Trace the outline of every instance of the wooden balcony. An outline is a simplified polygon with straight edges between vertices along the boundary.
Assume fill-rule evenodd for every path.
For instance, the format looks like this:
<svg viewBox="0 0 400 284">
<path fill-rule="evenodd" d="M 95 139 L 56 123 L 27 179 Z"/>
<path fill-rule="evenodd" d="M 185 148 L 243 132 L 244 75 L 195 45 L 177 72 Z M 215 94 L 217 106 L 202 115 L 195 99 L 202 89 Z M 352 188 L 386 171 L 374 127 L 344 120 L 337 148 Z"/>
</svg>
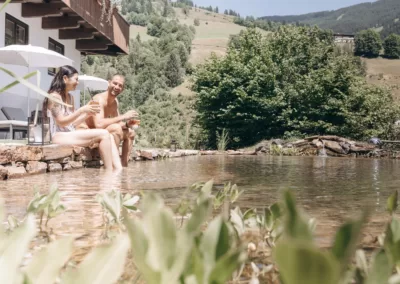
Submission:
<svg viewBox="0 0 400 284">
<path fill-rule="evenodd" d="M 129 25 L 117 11 L 114 12 L 110 21 L 108 22 L 107 15 L 102 18 L 102 1 L 98 0 L 14 0 L 10 3 L 22 3 L 22 17 L 42 17 L 42 29 L 55 29 L 59 30 L 59 39 L 71 39 L 76 40 L 76 48 L 84 54 L 99 54 L 110 55 L 127 54 L 129 51 Z M 0 0 L 0 3 L 5 1 Z"/>
</svg>

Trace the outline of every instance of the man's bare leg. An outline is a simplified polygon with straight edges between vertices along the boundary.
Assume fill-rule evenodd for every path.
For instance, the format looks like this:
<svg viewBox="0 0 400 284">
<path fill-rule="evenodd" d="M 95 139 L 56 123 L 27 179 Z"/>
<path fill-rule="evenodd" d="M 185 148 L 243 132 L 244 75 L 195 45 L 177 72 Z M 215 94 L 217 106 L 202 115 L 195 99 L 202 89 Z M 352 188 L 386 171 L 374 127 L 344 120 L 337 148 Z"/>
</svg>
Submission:
<svg viewBox="0 0 400 284">
<path fill-rule="evenodd" d="M 129 157 L 131 153 L 132 148 L 134 139 L 135 138 L 135 134 L 134 130 L 130 129 L 128 129 L 123 131 L 123 140 L 122 149 L 121 162 L 123 167 L 127 167 L 128 165 Z"/>
<path fill-rule="evenodd" d="M 123 138 L 123 133 L 124 135 L 122 128 L 119 124 L 112 124 L 107 127 L 106 130 L 108 130 L 110 134 L 114 137 L 115 143 L 118 149 L 119 149 L 119 147 L 120 143 Z"/>
<path fill-rule="evenodd" d="M 117 171 L 118 171 L 122 170 L 122 166 L 120 157 L 119 152 L 119 147 L 115 144 L 115 140 L 113 135 L 109 133 L 110 137 L 112 153 L 112 157 L 113 169 Z"/>
<path fill-rule="evenodd" d="M 111 135 L 114 141 L 113 140 L 112 146 L 112 150 L 113 164 L 114 168 L 118 170 L 118 169 L 122 168 L 120 156 L 119 147 L 120 143 L 123 138 L 123 132 L 122 127 L 118 124 L 114 124 L 110 125 L 106 128 Z"/>
</svg>

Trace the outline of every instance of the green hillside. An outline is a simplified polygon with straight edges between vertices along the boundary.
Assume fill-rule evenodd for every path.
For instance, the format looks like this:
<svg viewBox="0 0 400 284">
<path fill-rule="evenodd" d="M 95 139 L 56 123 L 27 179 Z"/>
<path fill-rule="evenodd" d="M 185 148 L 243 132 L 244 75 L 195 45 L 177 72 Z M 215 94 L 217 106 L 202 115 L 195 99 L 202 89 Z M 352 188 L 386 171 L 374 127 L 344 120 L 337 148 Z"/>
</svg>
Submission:
<svg viewBox="0 0 400 284">
<path fill-rule="evenodd" d="M 300 15 L 276 16 L 267 16 L 261 18 L 271 21 L 285 23 L 299 23 L 312 25 L 316 25 L 322 28 L 331 29 L 335 32 L 340 33 L 355 33 L 362 30 L 370 28 L 375 28 L 381 32 L 382 38 L 392 33 L 400 34 L 400 0 L 377 0 L 379 1 L 364 3 L 332 11 L 325 11 Z"/>
<path fill-rule="evenodd" d="M 109 57 L 105 56 L 86 56 L 82 61 L 81 71 L 86 74 L 107 78 L 116 73 L 124 75 L 126 79 L 124 93 L 119 97 L 121 114 L 130 109 L 135 109 L 139 111 L 141 119 L 141 127 L 137 130 L 136 147 L 168 147 L 172 139 L 177 140 L 180 148 L 192 148 L 197 147 L 201 141 L 209 141 L 207 134 L 199 124 L 197 118 L 199 111 L 196 106 L 200 91 L 190 89 L 194 82 L 188 79 L 194 79 L 201 65 L 210 59 L 211 54 L 215 54 L 211 61 L 219 60 L 225 57 L 229 50 L 230 42 L 236 45 L 239 37 L 233 35 L 244 34 L 245 26 L 237 25 L 234 17 L 229 15 L 217 13 L 194 7 L 178 7 L 167 0 L 122 0 L 120 11 L 131 25 L 131 34 L 130 51 L 128 56 Z M 380 58 L 371 61 L 365 59 L 366 73 L 368 82 L 373 84 L 388 87 L 398 86 L 399 80 L 398 65 L 400 61 Z M 399 87 L 393 93 L 395 99 L 400 98 Z M 278 30 L 267 32 L 259 30 L 262 37 Z M 212 135 L 217 135 L 213 130 Z M 288 26 L 286 28 L 297 28 Z"/>
</svg>

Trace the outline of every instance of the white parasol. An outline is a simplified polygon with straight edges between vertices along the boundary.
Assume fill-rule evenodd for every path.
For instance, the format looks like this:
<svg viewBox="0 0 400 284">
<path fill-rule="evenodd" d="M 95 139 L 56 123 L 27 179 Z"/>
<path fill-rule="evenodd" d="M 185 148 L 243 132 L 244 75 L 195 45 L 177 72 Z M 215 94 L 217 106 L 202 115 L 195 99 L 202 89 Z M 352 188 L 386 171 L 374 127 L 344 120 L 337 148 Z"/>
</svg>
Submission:
<svg viewBox="0 0 400 284">
<path fill-rule="evenodd" d="M 86 104 L 86 89 L 92 90 L 94 91 L 107 90 L 108 86 L 108 81 L 104 80 L 104 79 L 92 76 L 85 75 L 81 75 L 77 78 L 79 79 L 79 84 L 77 88 L 79 90 L 84 91 L 84 104 Z"/>
<path fill-rule="evenodd" d="M 0 63 L 14 65 L 24 66 L 28 67 L 28 73 L 31 67 L 39 67 L 56 68 L 65 65 L 72 65 L 73 61 L 65 56 L 54 51 L 52 51 L 43 47 L 28 45 L 11 45 L 0 48 Z M 30 93 L 30 89 L 28 92 L 28 115 L 29 117 L 30 105 L 29 107 Z M 40 72 L 37 81 L 38 87 L 40 82 Z"/>
</svg>

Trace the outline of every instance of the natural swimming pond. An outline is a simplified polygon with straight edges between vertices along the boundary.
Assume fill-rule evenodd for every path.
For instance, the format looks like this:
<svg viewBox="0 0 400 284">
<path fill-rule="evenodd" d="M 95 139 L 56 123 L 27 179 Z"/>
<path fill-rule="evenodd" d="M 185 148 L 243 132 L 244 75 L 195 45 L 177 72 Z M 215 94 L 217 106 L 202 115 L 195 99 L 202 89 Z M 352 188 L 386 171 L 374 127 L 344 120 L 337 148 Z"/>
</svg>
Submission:
<svg viewBox="0 0 400 284">
<path fill-rule="evenodd" d="M 355 217 L 365 208 L 370 208 L 371 218 L 367 230 L 374 234 L 383 233 L 383 225 L 388 216 L 385 212 L 386 199 L 400 185 L 400 161 L 390 160 L 307 157 L 247 156 L 198 156 L 145 162 L 134 162 L 119 175 L 107 176 L 100 169 L 87 169 L 33 176 L 22 179 L 9 180 L 0 183 L 0 195 L 5 201 L 6 213 L 22 218 L 36 186 L 43 192 L 47 192 L 51 185 L 57 184 L 62 194 L 62 202 L 67 206 L 67 211 L 49 222 L 56 235 L 86 235 L 89 243 L 101 234 L 102 211 L 95 199 L 96 194 L 104 190 L 118 189 L 124 192 L 137 193 L 150 190 L 157 191 L 165 197 L 167 204 L 173 205 L 178 203 L 185 189 L 196 182 L 205 182 L 213 178 L 218 187 L 229 181 L 237 184 L 244 192 L 237 204 L 242 207 L 261 207 L 270 205 L 280 198 L 282 190 L 289 188 L 294 190 L 298 202 L 311 217 L 317 218 L 317 235 L 320 243 L 328 245 L 338 225 L 349 217 Z"/>
</svg>

